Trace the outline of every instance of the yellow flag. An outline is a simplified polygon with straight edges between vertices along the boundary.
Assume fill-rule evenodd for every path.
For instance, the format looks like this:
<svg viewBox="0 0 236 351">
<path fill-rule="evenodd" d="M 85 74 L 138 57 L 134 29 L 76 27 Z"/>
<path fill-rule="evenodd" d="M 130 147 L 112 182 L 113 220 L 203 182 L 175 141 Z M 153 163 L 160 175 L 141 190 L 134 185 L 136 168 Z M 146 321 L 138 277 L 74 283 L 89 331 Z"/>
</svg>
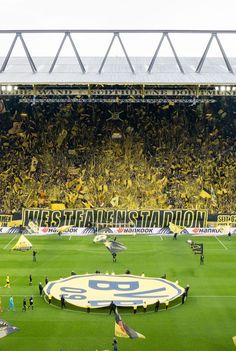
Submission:
<svg viewBox="0 0 236 351">
<path fill-rule="evenodd" d="M 169 226 L 170 230 L 174 233 L 178 233 L 176 234 L 183 232 L 181 231 L 185 229 L 186 228 L 175 224 L 171 222 L 170 221 Z"/>
<path fill-rule="evenodd" d="M 201 197 L 205 199 L 211 199 L 211 194 L 206 190 L 202 189 L 199 195 Z"/>
<path fill-rule="evenodd" d="M 113 207 L 117 207 L 119 202 L 119 196 L 117 195 L 113 197 L 110 202 Z"/>
<path fill-rule="evenodd" d="M 103 193 L 104 193 L 108 192 L 108 188 L 107 184 L 104 184 L 103 187 Z"/>
</svg>

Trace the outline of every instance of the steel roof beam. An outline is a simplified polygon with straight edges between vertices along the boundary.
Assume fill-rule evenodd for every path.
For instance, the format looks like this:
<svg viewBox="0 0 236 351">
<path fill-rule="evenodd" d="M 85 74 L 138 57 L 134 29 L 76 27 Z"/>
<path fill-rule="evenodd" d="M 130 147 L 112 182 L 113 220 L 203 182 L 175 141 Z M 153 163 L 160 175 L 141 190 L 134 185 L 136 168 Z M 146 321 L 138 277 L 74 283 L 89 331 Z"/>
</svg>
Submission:
<svg viewBox="0 0 236 351">
<path fill-rule="evenodd" d="M 32 58 L 25 42 L 22 36 L 22 33 L 20 32 L 16 32 L 16 34 L 11 45 L 7 54 L 0 70 L 0 73 L 4 72 L 11 56 L 13 50 L 15 46 L 16 42 L 19 36 L 20 39 L 24 50 L 30 65 L 33 72 L 34 73 L 38 72 L 37 71 L 36 67 Z"/>
</svg>

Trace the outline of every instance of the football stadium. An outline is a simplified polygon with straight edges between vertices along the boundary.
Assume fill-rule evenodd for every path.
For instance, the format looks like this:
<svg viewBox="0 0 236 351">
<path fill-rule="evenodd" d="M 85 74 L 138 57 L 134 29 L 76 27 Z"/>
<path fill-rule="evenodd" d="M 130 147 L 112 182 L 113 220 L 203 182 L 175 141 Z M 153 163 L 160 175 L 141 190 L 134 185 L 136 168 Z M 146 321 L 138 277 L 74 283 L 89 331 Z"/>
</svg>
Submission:
<svg viewBox="0 0 236 351">
<path fill-rule="evenodd" d="M 0 57 L 0 278 L 0 350 L 35 351 L 145 351 L 187 351 L 192 350 L 211 351 L 234 350 L 236 345 L 236 260 L 235 138 L 236 134 L 236 57 L 229 56 L 225 47 L 225 37 L 236 37 L 236 31 L 190 30 L 0 30 L 0 36 L 8 36 L 5 54 Z M 193 40 L 202 35 L 205 48 L 198 57 L 184 56 L 176 49 L 175 38 L 182 36 Z M 83 56 L 80 50 L 80 39 L 89 35 L 105 38 L 104 56 Z M 130 56 L 127 37 L 135 37 L 141 43 L 148 34 L 156 38 L 152 55 Z M 36 36 L 48 39 L 56 36 L 59 41 L 54 56 L 34 56 L 30 50 Z M 161 52 L 163 44 L 168 45 L 171 56 L 162 56 Z M 120 47 L 121 56 L 112 55 L 112 49 L 115 44 Z M 72 56 L 63 55 L 64 44 L 71 47 Z M 219 56 L 211 56 L 211 45 L 217 46 Z M 23 55 L 18 56 L 13 53 L 17 45 L 21 46 Z"/>
</svg>

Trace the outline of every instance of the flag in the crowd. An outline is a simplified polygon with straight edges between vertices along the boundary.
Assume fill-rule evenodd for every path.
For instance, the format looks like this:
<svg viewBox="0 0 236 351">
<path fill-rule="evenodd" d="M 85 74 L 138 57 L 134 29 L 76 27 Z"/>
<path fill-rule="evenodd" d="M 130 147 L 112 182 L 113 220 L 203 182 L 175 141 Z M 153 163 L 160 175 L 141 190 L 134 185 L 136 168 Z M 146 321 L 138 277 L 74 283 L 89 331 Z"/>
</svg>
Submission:
<svg viewBox="0 0 236 351">
<path fill-rule="evenodd" d="M 177 233 L 178 234 L 182 232 L 185 228 L 185 227 L 177 225 L 171 222 L 169 222 L 169 228 L 173 233 Z"/>
<path fill-rule="evenodd" d="M 114 240 L 108 241 L 110 240 L 108 240 L 104 242 L 104 244 L 106 247 L 111 253 L 111 254 L 123 251 L 127 249 L 123 244 L 118 242 Z"/>
<path fill-rule="evenodd" d="M 135 339 L 136 338 L 145 338 L 145 336 L 132 329 L 124 323 L 123 322 L 119 313 L 118 312 L 117 308 L 116 307 L 115 316 L 115 335 L 116 337 L 127 338 Z"/>
<path fill-rule="evenodd" d="M 210 192 L 207 190 L 203 188 L 200 193 L 199 196 L 205 199 L 211 199 L 212 196 Z"/>
<path fill-rule="evenodd" d="M 7 112 L 6 111 L 5 105 L 3 100 L 1 98 L 0 103 L 0 114 L 3 113 Z"/>
<path fill-rule="evenodd" d="M 30 172 L 32 172 L 32 173 L 36 171 L 38 162 L 38 159 L 34 156 L 33 156 L 31 161 Z"/>
<path fill-rule="evenodd" d="M 12 135 L 14 134 L 18 134 L 22 132 L 21 126 L 22 124 L 23 123 L 19 121 L 15 121 L 14 123 L 13 121 L 13 125 L 12 128 L 8 130 L 8 134 Z"/>
<path fill-rule="evenodd" d="M 233 336 L 232 339 L 235 346 L 236 346 L 236 336 Z"/>
<path fill-rule="evenodd" d="M 113 207 L 117 207 L 119 203 L 119 196 L 118 195 L 114 196 L 111 200 L 110 203 L 112 206 Z"/>
<path fill-rule="evenodd" d="M 7 322 L 1 319 L 0 320 L 0 338 L 2 338 L 14 332 L 20 330 L 16 327 L 11 325 Z"/>
<path fill-rule="evenodd" d="M 211 198 L 213 205 L 217 205 L 217 199 L 215 191 L 213 187 L 211 185 Z"/>
<path fill-rule="evenodd" d="M 62 130 L 59 134 L 56 140 L 56 143 L 59 148 L 62 144 L 68 133 L 67 130 L 63 129 Z"/>
</svg>

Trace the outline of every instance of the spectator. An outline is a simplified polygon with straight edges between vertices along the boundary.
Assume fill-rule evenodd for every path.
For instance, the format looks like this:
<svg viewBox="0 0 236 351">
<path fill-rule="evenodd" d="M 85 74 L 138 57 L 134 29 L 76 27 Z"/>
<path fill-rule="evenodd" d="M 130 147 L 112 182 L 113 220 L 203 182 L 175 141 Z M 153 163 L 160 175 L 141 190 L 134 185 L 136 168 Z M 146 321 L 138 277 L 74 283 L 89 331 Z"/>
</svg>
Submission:
<svg viewBox="0 0 236 351">
<path fill-rule="evenodd" d="M 8 100 L 8 113 L 4 119 L 0 118 L 0 152 L 1 156 L 0 175 L 1 179 L 0 198 L 0 207 L 4 212 L 21 211 L 22 207 L 47 207 L 55 198 L 65 203 L 67 207 L 74 208 L 109 207 L 134 209 L 143 208 L 161 208 L 165 209 L 182 208 L 194 209 L 198 208 L 207 209 L 211 212 L 231 213 L 235 212 L 235 139 L 235 120 L 232 112 L 235 102 L 230 98 L 216 98 L 214 104 L 203 103 L 196 106 L 157 104 L 127 104 L 128 113 L 126 119 L 120 104 L 121 111 L 109 111 L 107 105 L 99 104 L 88 105 L 68 104 L 41 104 L 31 107 L 27 104 L 18 104 L 16 96 Z M 200 194 L 203 187 L 212 190 L 210 198 L 204 198 Z M 122 137 L 122 143 L 111 138 L 117 127 Z M 110 116 L 116 115 L 121 117 L 115 119 Z M 112 172 L 116 164 L 116 172 Z"/>
</svg>

